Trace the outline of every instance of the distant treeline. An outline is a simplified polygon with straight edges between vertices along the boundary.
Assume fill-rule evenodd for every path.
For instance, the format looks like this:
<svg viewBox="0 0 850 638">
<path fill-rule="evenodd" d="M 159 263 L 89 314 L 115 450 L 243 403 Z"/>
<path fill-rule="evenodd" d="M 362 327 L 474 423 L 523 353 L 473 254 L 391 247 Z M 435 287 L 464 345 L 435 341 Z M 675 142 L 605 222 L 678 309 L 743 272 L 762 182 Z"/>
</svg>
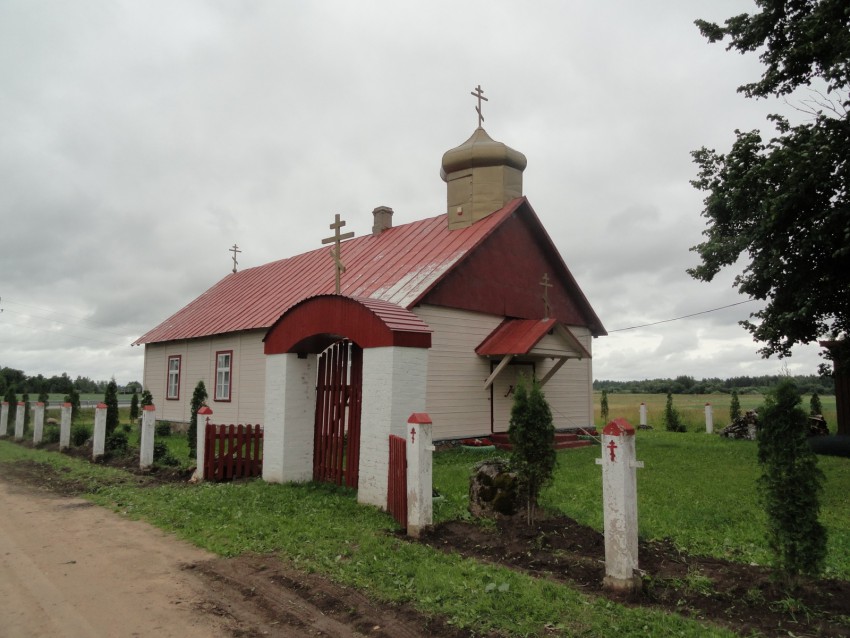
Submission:
<svg viewBox="0 0 850 638">
<path fill-rule="evenodd" d="M 785 376 L 777 375 L 732 377 L 727 379 L 713 378 L 698 380 L 690 376 L 683 375 L 672 379 L 651 379 L 628 381 L 595 380 L 592 387 L 596 391 L 606 390 L 610 393 L 653 393 L 694 394 L 730 393 L 734 390 L 741 394 L 764 394 L 771 390 Z M 816 392 L 821 395 L 834 395 L 834 383 L 832 378 L 815 375 L 800 375 L 791 377 L 804 395 Z"/>
<path fill-rule="evenodd" d="M 86 377 L 78 376 L 74 380 L 66 373 L 46 378 L 42 375 L 28 376 L 23 371 L 3 366 L 0 370 L 0 395 L 4 395 L 10 389 L 17 394 L 28 394 L 34 396 L 41 394 L 69 394 L 72 388 L 81 394 L 90 393 L 104 393 L 109 381 L 95 381 Z M 124 387 L 119 387 L 119 392 L 126 392 L 141 391 L 141 384 L 137 382 L 132 382 Z"/>
</svg>

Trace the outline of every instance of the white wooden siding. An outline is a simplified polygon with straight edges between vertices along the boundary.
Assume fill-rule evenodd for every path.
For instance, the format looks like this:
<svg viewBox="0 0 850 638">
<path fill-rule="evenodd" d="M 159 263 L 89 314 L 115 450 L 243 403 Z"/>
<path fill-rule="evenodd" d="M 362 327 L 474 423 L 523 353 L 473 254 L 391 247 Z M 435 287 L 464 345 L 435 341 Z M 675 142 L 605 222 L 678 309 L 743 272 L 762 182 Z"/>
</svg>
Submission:
<svg viewBox="0 0 850 638">
<path fill-rule="evenodd" d="M 203 380 L 208 393 L 207 403 L 213 411 L 213 421 L 221 423 L 262 423 L 265 397 L 265 358 L 262 341 L 265 330 L 235 333 L 211 338 L 146 345 L 144 380 L 145 388 L 153 394 L 157 419 L 178 422 L 189 422 L 191 415 L 191 399 L 198 381 Z M 216 352 L 233 350 L 231 400 L 227 402 L 214 400 Z M 181 355 L 180 400 L 165 400 L 168 356 Z"/>
<path fill-rule="evenodd" d="M 429 351 L 426 408 L 434 423 L 434 439 L 485 436 L 491 432 L 490 390 L 484 390 L 483 385 L 490 373 L 489 359 L 474 354 L 475 347 L 502 322 L 503 317 L 427 305 L 414 308 L 414 312 L 433 329 L 432 347 Z M 570 359 L 546 384 L 544 391 L 552 409 L 556 428 L 584 427 L 592 424 L 592 377 L 590 360 L 574 360 Z M 535 363 L 537 378 L 542 378 L 555 363 L 555 359 L 537 359 Z M 591 337 L 586 328 L 569 327 L 590 353 Z"/>
</svg>

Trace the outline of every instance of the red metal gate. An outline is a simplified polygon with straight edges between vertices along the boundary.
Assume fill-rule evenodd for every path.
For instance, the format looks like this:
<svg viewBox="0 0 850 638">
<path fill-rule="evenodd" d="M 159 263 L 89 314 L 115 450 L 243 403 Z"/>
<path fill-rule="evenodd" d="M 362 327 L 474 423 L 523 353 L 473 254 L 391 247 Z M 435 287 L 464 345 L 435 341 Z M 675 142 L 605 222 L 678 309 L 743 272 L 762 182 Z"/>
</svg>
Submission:
<svg viewBox="0 0 850 638">
<path fill-rule="evenodd" d="M 358 484 L 360 440 L 360 419 L 362 392 L 362 348 L 347 340 L 341 340 L 331 345 L 319 356 L 318 365 L 315 417 L 313 479 L 356 488 Z"/>
<path fill-rule="evenodd" d="M 205 428 L 204 479 L 217 481 L 260 476 L 262 472 L 262 450 L 263 430 L 260 425 L 218 425 L 207 422 Z"/>
<path fill-rule="evenodd" d="M 407 487 L 406 480 L 407 474 L 406 451 L 406 439 L 395 435 L 389 435 L 389 468 L 388 477 L 387 510 L 403 528 L 407 529 Z"/>
</svg>

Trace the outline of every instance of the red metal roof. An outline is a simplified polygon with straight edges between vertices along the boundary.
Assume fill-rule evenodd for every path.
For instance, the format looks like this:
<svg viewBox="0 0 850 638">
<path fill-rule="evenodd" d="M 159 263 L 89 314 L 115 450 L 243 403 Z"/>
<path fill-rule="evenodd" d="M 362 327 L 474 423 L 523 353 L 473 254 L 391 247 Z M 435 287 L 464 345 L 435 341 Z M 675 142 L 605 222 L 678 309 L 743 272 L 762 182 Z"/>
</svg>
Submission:
<svg viewBox="0 0 850 638">
<path fill-rule="evenodd" d="M 366 235 L 343 242 L 341 251 L 346 270 L 342 277 L 341 294 L 352 297 L 369 298 L 409 309 L 448 272 L 520 206 L 526 198 L 518 198 L 484 219 L 467 228 L 449 231 L 446 214 L 387 229 L 378 235 Z M 286 310 L 305 298 L 334 292 L 334 272 L 328 246 L 313 251 L 228 275 L 185 307 L 139 338 L 133 345 L 203 337 L 237 331 L 266 328 L 274 324 Z"/>
<path fill-rule="evenodd" d="M 506 319 L 492 332 L 482 342 L 475 350 L 477 354 L 485 356 L 518 355 L 526 354 L 557 324 L 554 318 L 534 320 Z"/>
<path fill-rule="evenodd" d="M 553 318 L 537 320 L 517 319 L 506 319 L 477 346 L 475 350 L 477 355 L 488 356 L 526 355 L 538 344 L 543 337 L 558 325 L 558 321 Z M 561 325 L 556 328 L 572 347 L 578 352 L 580 357 L 592 358 L 590 354 L 570 330 L 565 325 Z"/>
</svg>

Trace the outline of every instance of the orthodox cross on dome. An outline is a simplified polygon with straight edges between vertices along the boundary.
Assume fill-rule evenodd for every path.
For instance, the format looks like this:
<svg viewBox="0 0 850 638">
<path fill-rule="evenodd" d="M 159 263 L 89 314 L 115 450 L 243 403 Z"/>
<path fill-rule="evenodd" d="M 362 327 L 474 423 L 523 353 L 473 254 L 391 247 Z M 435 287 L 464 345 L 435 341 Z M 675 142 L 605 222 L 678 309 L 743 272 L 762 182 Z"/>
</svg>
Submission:
<svg viewBox="0 0 850 638">
<path fill-rule="evenodd" d="M 549 280 L 548 273 L 544 273 L 542 280 L 540 282 L 541 287 L 543 288 L 543 292 L 542 297 L 544 304 L 544 319 L 548 319 L 551 312 L 551 308 L 548 295 L 548 289 L 554 286 Z"/>
<path fill-rule="evenodd" d="M 340 245 L 341 241 L 354 237 L 354 232 L 349 232 L 340 234 L 340 228 L 346 225 L 346 222 L 340 220 L 340 214 L 335 214 L 335 222 L 329 225 L 330 229 L 334 230 L 334 235 L 328 238 L 322 239 L 322 244 L 334 243 L 335 245 L 331 247 L 330 252 L 335 264 L 335 290 L 336 294 L 340 294 L 341 286 L 340 280 L 341 274 L 346 271 L 341 259 Z"/>
<path fill-rule="evenodd" d="M 242 252 L 234 242 L 233 247 L 229 251 L 233 253 L 232 259 L 233 261 L 233 268 L 232 272 L 235 273 L 237 272 L 237 267 L 238 263 L 237 258 L 237 254 Z"/>
<path fill-rule="evenodd" d="M 489 99 L 483 96 L 483 91 L 479 84 L 475 90 L 470 94 L 477 98 L 478 103 L 476 109 L 478 116 L 478 127 L 481 128 L 484 118 L 481 109 L 481 104 L 482 100 L 487 101 Z"/>
</svg>

